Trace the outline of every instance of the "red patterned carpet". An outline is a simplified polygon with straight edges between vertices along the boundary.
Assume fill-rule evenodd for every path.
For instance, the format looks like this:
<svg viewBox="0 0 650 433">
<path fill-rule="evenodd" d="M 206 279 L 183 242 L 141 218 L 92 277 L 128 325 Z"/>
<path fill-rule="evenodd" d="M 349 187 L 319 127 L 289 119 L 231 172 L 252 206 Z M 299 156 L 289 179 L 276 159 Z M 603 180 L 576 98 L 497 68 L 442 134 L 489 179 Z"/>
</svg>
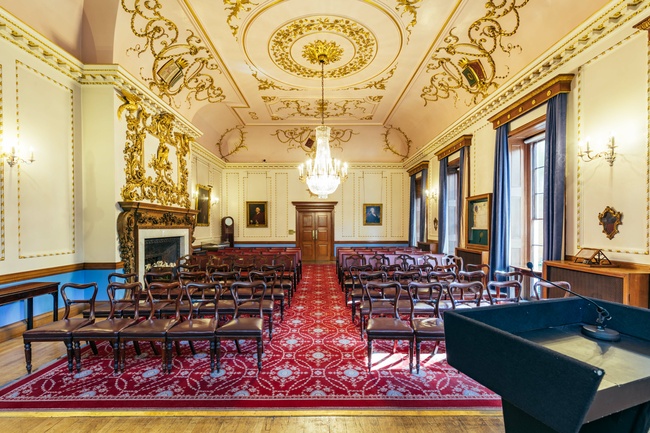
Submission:
<svg viewBox="0 0 650 433">
<path fill-rule="evenodd" d="M 276 317 L 272 342 L 266 340 L 262 373 L 257 371 L 254 343 L 242 343 L 242 354 L 237 354 L 233 342 L 222 342 L 223 357 L 220 371 L 210 374 L 207 345 L 197 344 L 197 356 L 192 356 L 188 346 L 184 344 L 181 357 L 174 355 L 174 366 L 171 375 L 160 372 L 160 358 L 155 356 L 148 345 L 142 344 L 143 354 L 137 358 L 132 348 L 127 355 L 126 372 L 114 375 L 112 368 L 112 351 L 104 344 L 100 345 L 100 355 L 95 356 L 88 349 L 84 355 L 82 373 L 69 373 L 64 360 L 60 360 L 0 389 L 0 409 L 141 409 L 156 408 L 181 409 L 314 409 L 318 408 L 439 409 L 468 408 L 478 409 L 500 407 L 500 398 L 482 386 L 453 369 L 445 361 L 444 346 L 432 357 L 427 343 L 423 344 L 422 366 L 419 374 L 408 372 L 408 347 L 406 343 L 398 345 L 396 352 L 391 354 L 392 342 L 378 342 L 374 344 L 373 371 L 367 372 L 366 343 L 360 339 L 358 326 L 351 323 L 349 309 L 344 306 L 342 293 L 337 283 L 334 265 L 306 265 L 291 308 L 286 309 L 283 323 Z"/>
</svg>

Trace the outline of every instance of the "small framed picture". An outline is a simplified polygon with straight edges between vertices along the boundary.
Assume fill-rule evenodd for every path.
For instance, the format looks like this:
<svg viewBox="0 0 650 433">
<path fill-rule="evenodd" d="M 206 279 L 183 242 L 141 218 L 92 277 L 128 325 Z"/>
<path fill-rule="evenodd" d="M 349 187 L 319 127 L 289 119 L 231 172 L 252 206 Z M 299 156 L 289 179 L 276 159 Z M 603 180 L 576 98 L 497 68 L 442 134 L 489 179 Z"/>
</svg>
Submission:
<svg viewBox="0 0 650 433">
<path fill-rule="evenodd" d="M 363 204 L 363 225 L 382 225 L 382 204 Z"/>
<path fill-rule="evenodd" d="M 199 211 L 197 215 L 197 226 L 210 226 L 210 221 L 211 187 L 202 185 L 197 185 L 196 188 L 197 188 L 195 204 L 195 209 Z"/>
<path fill-rule="evenodd" d="M 268 202 L 250 201 L 246 201 L 247 217 L 247 227 L 268 227 L 268 219 L 267 206 Z"/>
</svg>

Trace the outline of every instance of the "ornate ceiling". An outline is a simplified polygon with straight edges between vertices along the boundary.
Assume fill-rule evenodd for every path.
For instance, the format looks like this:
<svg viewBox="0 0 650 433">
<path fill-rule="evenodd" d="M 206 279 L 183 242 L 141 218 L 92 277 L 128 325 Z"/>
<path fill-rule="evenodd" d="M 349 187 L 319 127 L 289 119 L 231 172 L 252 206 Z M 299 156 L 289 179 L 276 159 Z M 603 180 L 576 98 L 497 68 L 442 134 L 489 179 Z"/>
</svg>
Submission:
<svg viewBox="0 0 650 433">
<path fill-rule="evenodd" d="M 203 131 L 198 143 L 229 162 L 300 162 L 313 150 L 305 143 L 322 116 L 333 129 L 333 155 L 350 162 L 399 162 L 408 158 L 563 38 L 609 2 L 601 0 L 254 0 L 0 0 L 0 5 L 86 64 L 119 64 Z M 321 101 L 321 72 L 318 56 L 326 53 L 324 101 Z"/>
</svg>

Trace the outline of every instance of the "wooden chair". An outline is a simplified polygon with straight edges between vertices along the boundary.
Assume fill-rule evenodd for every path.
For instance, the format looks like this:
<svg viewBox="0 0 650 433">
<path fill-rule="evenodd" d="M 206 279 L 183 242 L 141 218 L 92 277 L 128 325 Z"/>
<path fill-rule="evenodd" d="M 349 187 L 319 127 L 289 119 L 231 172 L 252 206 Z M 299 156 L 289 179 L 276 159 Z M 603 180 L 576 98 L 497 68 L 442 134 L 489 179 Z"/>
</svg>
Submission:
<svg viewBox="0 0 650 433">
<path fill-rule="evenodd" d="M 122 317 L 117 308 L 113 308 L 106 319 L 73 331 L 72 336 L 74 347 L 77 371 L 81 371 L 82 367 L 81 354 L 81 341 L 87 341 L 91 342 L 91 347 L 98 341 L 105 341 L 109 342 L 113 350 L 114 360 L 114 372 L 118 373 L 119 351 L 119 342 L 120 332 L 126 328 L 133 325 L 138 322 L 138 317 Z M 109 301 L 114 306 L 121 305 L 126 302 L 132 311 L 137 311 L 136 303 L 139 299 L 137 294 L 142 291 L 141 283 L 137 282 L 127 283 L 121 283 L 113 281 L 108 285 L 107 290 Z M 117 292 L 124 292 L 123 300 L 117 299 Z"/>
<path fill-rule="evenodd" d="M 413 370 L 413 346 L 414 332 L 409 322 L 401 319 L 398 310 L 398 305 L 403 295 L 406 298 L 411 299 L 407 291 L 402 289 L 399 283 L 394 281 L 390 282 L 374 282 L 370 281 L 365 287 L 368 292 L 369 308 L 366 330 L 368 357 L 368 371 L 371 371 L 372 365 L 372 343 L 376 340 L 391 340 L 394 342 L 393 349 L 399 340 L 404 340 L 408 341 L 409 347 L 409 371 Z M 371 291 L 378 291 L 384 293 L 383 298 L 376 298 L 370 294 Z M 393 306 L 392 310 L 385 308 L 389 305 Z M 376 308 L 377 304 L 381 307 Z"/>
<path fill-rule="evenodd" d="M 387 257 L 383 254 L 375 253 L 375 254 L 367 258 L 367 264 L 371 266 L 372 270 L 375 271 L 381 270 L 382 266 L 385 266 L 390 264 L 388 257 Z"/>
<path fill-rule="evenodd" d="M 109 300 L 104 301 L 95 301 L 95 318 L 104 318 L 108 317 L 112 309 L 114 310 L 114 314 L 118 316 L 122 315 L 122 310 L 132 305 L 132 304 L 129 300 L 114 303 Z M 129 283 L 138 281 L 138 275 L 135 273 L 126 273 L 128 274 L 114 272 L 108 275 L 108 282 L 109 286 L 113 282 Z M 83 312 L 83 317 L 88 317 L 90 311 L 87 307 Z M 123 294 L 120 298 L 124 296 Z"/>
<path fill-rule="evenodd" d="M 263 342 L 263 311 L 264 307 L 263 303 L 266 293 L 266 285 L 264 281 L 260 280 L 254 281 L 236 281 L 230 287 L 231 295 L 235 302 L 235 312 L 232 319 L 227 322 L 222 326 L 216 328 L 215 335 L 216 369 L 220 370 L 220 348 L 221 340 L 242 340 L 251 339 L 256 341 L 257 345 L 257 362 L 258 370 L 262 370 Z M 242 317 L 244 310 L 242 306 L 246 307 L 245 311 L 250 317 Z M 237 345 L 238 353 L 242 353 L 238 345 Z"/>
<path fill-rule="evenodd" d="M 273 289 L 277 300 L 279 294 L 282 298 L 282 302 L 281 306 L 282 310 L 281 315 L 283 319 L 284 299 L 285 297 L 288 302 L 288 306 L 291 307 L 293 288 L 292 279 L 286 276 L 284 265 L 262 265 L 261 270 L 262 272 L 271 271 L 275 271 L 277 275 L 277 278 L 275 283 L 275 287 Z"/>
<path fill-rule="evenodd" d="M 448 285 L 447 288 L 452 304 L 452 308 L 472 308 L 481 306 L 485 289 L 481 281 L 472 281 L 468 282 L 453 282 Z M 490 303 L 483 302 L 483 306 L 490 305 Z"/>
<path fill-rule="evenodd" d="M 494 274 L 497 280 L 488 282 L 487 289 L 491 302 L 495 304 L 508 303 L 518 303 L 521 299 L 523 283 L 523 273 L 519 271 L 495 271 Z"/>
<path fill-rule="evenodd" d="M 183 272 L 192 272 L 201 270 L 201 265 L 199 262 L 197 257 L 189 254 L 181 257 L 176 261 L 175 271 L 176 273 Z"/>
<path fill-rule="evenodd" d="M 137 323 L 120 331 L 119 336 L 120 371 L 124 371 L 125 367 L 125 363 L 126 343 L 130 341 L 137 347 L 139 341 L 149 341 L 155 354 L 158 355 L 155 344 L 155 342 L 160 342 L 162 347 L 162 371 L 167 372 L 166 351 L 165 352 L 167 331 L 178 323 L 177 318 L 156 318 L 156 302 L 152 294 L 154 291 L 167 293 L 167 299 L 175 303 L 177 299 L 173 296 L 180 296 L 180 284 L 176 281 L 170 282 L 153 282 L 143 291 L 136 291 L 136 305 L 134 317 Z M 141 304 L 140 300 L 145 297 L 148 305 L 149 314 L 147 318 L 141 321 L 139 320 Z"/>
<path fill-rule="evenodd" d="M 207 283 L 203 282 L 188 282 L 182 289 L 181 296 L 177 298 L 175 319 L 178 323 L 167 331 L 165 348 L 167 364 L 167 371 L 171 372 L 173 364 L 172 345 L 181 341 L 193 342 L 198 341 L 208 341 L 210 354 L 210 371 L 213 372 L 215 367 L 215 333 L 219 319 L 218 306 L 221 293 L 221 286 L 214 282 Z M 188 315 L 184 315 L 184 306 L 188 304 L 192 306 Z M 192 355 L 196 351 L 191 347 Z M 200 298 L 194 295 L 200 293 Z"/>
<path fill-rule="evenodd" d="M 94 323 L 95 319 L 94 306 L 98 290 L 97 283 L 92 283 L 84 284 L 66 283 L 60 287 L 60 293 L 65 307 L 65 311 L 62 319 L 56 321 L 39 327 L 28 330 L 23 333 L 24 349 L 27 373 L 31 373 L 32 367 L 32 359 L 31 344 L 34 342 L 54 342 L 59 341 L 64 343 L 66 347 L 67 353 L 68 371 L 73 372 L 73 352 L 72 333 L 76 330 Z M 89 313 L 87 318 L 81 317 L 82 318 L 71 317 L 71 305 L 79 305 L 89 307 Z M 86 296 L 87 288 L 92 290 L 90 296 Z"/>
<path fill-rule="evenodd" d="M 541 294 L 542 290 L 556 289 L 553 285 L 543 281 L 538 281 L 533 285 L 533 289 L 531 295 L 531 299 L 538 300 L 543 300 L 549 298 L 542 298 Z M 572 288 L 570 283 L 566 281 L 555 281 L 554 284 L 564 288 L 568 291 L 563 293 L 563 297 L 570 297 L 571 295 Z"/>
<path fill-rule="evenodd" d="M 299 274 L 297 266 L 295 262 L 294 257 L 288 254 L 278 254 L 273 257 L 272 264 L 276 266 L 280 265 L 284 265 L 284 277 L 290 280 L 292 285 L 292 297 L 295 292 L 297 288 L 299 278 Z"/>
<path fill-rule="evenodd" d="M 415 259 L 413 256 L 406 254 L 399 254 L 395 259 L 393 264 L 398 265 L 401 269 L 403 271 L 407 271 L 411 265 L 412 266 L 413 266 L 417 264 Z"/>
</svg>

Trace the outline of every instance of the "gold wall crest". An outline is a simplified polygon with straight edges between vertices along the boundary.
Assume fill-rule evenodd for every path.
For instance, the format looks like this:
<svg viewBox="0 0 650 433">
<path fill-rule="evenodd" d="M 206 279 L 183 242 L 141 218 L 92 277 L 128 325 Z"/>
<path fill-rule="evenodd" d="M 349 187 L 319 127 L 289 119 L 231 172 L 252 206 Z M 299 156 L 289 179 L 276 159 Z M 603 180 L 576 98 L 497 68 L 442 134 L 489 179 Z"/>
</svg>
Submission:
<svg viewBox="0 0 650 433">
<path fill-rule="evenodd" d="M 615 235 L 619 233 L 618 226 L 622 224 L 622 218 L 623 214 L 621 212 L 617 212 L 613 207 L 607 206 L 602 212 L 598 214 L 599 224 L 603 226 L 602 232 L 603 232 L 609 240 L 613 239 Z"/>
</svg>

